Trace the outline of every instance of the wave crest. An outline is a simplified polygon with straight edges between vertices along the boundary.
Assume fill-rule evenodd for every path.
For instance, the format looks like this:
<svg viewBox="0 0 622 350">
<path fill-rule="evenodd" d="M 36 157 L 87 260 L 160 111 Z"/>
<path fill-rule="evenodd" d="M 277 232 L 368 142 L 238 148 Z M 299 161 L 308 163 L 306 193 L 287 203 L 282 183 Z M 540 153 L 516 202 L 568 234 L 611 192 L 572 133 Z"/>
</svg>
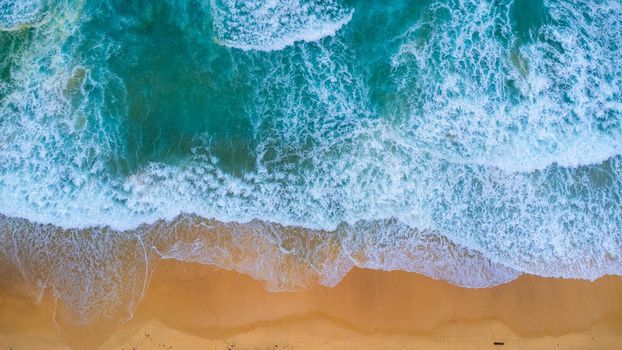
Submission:
<svg viewBox="0 0 622 350">
<path fill-rule="evenodd" d="M 346 8 L 334 0 L 317 2 L 312 0 L 283 1 L 279 0 L 263 1 L 248 1 L 242 2 L 230 0 L 212 0 L 212 9 L 217 37 L 217 41 L 227 46 L 247 50 L 254 50 L 267 51 L 280 50 L 299 41 L 316 41 L 328 36 L 333 36 L 341 28 L 350 21 L 353 11 Z"/>
</svg>

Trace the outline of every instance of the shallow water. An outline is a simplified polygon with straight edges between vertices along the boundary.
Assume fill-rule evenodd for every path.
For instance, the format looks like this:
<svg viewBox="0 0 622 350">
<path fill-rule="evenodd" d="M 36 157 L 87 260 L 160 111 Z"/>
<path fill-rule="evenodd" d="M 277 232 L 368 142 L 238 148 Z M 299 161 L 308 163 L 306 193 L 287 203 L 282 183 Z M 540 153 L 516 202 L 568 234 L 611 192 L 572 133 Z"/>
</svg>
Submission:
<svg viewBox="0 0 622 350">
<path fill-rule="evenodd" d="M 122 1 L 0 1 L 0 258 L 38 291 L 49 286 L 68 306 L 68 313 L 85 324 L 100 316 L 127 318 L 148 282 L 152 260 L 162 257 L 217 265 L 250 274 L 275 290 L 305 288 L 316 283 L 335 285 L 353 266 L 413 271 L 466 287 L 486 287 L 506 282 L 523 273 L 557 277 L 594 279 L 607 274 L 622 275 L 622 51 L 622 3 L 618 1 L 459 0 L 433 1 L 262 1 L 200 0 Z"/>
</svg>

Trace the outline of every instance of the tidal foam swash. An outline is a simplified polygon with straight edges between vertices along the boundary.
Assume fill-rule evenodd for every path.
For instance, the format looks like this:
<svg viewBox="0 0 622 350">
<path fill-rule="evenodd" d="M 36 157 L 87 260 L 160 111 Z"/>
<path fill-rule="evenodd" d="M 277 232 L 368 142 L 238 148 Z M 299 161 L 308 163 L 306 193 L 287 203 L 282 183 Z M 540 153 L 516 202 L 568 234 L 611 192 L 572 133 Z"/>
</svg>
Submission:
<svg viewBox="0 0 622 350">
<path fill-rule="evenodd" d="M 618 1 L 421 1 L 416 3 L 394 0 L 384 4 L 339 1 L 197 2 L 173 1 L 151 3 L 106 1 L 50 2 L 21 11 L 17 3 L 0 0 L 0 27 L 0 41 L 0 209 L 2 226 L 0 258 L 39 290 L 49 286 L 67 306 L 67 314 L 86 324 L 99 316 L 127 318 L 144 291 L 155 259 L 159 257 L 210 264 L 249 274 L 277 291 L 304 288 L 316 283 L 334 286 L 353 267 L 413 271 L 468 287 L 486 287 L 506 282 L 524 273 L 558 277 L 594 279 L 606 274 L 622 274 L 622 72 L 621 67 L 622 4 Z M 116 311 L 105 313 L 106 304 Z"/>
</svg>

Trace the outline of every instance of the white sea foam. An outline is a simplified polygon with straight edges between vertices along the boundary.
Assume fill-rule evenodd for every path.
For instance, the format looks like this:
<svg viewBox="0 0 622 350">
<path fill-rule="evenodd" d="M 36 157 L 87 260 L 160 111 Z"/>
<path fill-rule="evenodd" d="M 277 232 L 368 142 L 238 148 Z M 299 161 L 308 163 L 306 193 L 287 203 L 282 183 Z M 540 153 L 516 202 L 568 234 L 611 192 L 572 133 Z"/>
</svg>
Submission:
<svg viewBox="0 0 622 350">
<path fill-rule="evenodd" d="M 468 163 L 494 166 L 510 171 L 527 171 L 545 168 L 554 163 L 564 166 L 599 163 L 611 157 L 622 154 L 621 99 L 622 73 L 617 63 L 621 55 L 616 47 L 622 39 L 622 8 L 619 2 L 607 1 L 597 5 L 590 2 L 545 2 L 551 17 L 547 23 L 530 34 L 532 38 L 525 43 L 515 36 L 509 11 L 512 1 L 504 5 L 487 1 L 452 1 L 432 3 L 428 13 L 404 35 L 404 43 L 393 59 L 396 80 L 402 95 L 406 97 L 409 109 L 395 111 L 409 138 L 420 147 L 456 163 Z"/>
<path fill-rule="evenodd" d="M 50 7 L 47 0 L 2 0 L 0 3 L 0 31 L 13 31 L 38 25 L 44 20 Z"/>
<path fill-rule="evenodd" d="M 245 50 L 256 50 L 267 51 L 280 50 L 299 41 L 313 42 L 328 36 L 333 36 L 336 32 L 350 21 L 353 11 L 346 8 L 336 1 L 324 1 L 320 2 L 304 0 L 286 1 L 281 0 L 259 1 L 211 0 L 216 34 L 218 42 L 228 46 Z"/>
</svg>

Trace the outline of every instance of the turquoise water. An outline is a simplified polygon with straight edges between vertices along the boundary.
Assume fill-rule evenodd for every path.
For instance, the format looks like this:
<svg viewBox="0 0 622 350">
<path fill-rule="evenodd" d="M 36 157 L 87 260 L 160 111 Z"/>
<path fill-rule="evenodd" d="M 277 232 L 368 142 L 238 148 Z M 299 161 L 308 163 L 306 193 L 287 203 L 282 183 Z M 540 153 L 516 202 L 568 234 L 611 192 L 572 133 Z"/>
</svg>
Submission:
<svg viewBox="0 0 622 350">
<path fill-rule="evenodd" d="M 105 230 L 126 237 L 141 237 L 157 219 L 198 227 L 197 220 L 253 224 L 241 234 L 268 239 L 277 247 L 314 267 L 321 283 L 333 285 L 353 266 L 414 271 L 464 286 L 484 287 L 506 282 L 523 273 L 560 277 L 593 279 L 606 274 L 622 274 L 622 2 L 616 0 L 544 1 L 540 0 L 302 1 L 167 0 L 155 1 L 24 1 L 0 0 L 0 212 L 13 240 L 21 236 L 44 247 L 50 228 Z M 221 259 L 205 237 L 179 238 L 163 228 L 158 237 L 169 242 L 168 251 L 154 243 L 159 255 L 235 268 L 268 282 L 277 280 L 276 266 L 255 255 L 244 267 Z M 289 252 L 282 224 L 293 226 L 341 247 L 342 256 L 316 267 L 310 245 Z M 49 225 L 39 229 L 16 218 Z M 261 264 L 262 272 L 247 267 Z"/>
</svg>

